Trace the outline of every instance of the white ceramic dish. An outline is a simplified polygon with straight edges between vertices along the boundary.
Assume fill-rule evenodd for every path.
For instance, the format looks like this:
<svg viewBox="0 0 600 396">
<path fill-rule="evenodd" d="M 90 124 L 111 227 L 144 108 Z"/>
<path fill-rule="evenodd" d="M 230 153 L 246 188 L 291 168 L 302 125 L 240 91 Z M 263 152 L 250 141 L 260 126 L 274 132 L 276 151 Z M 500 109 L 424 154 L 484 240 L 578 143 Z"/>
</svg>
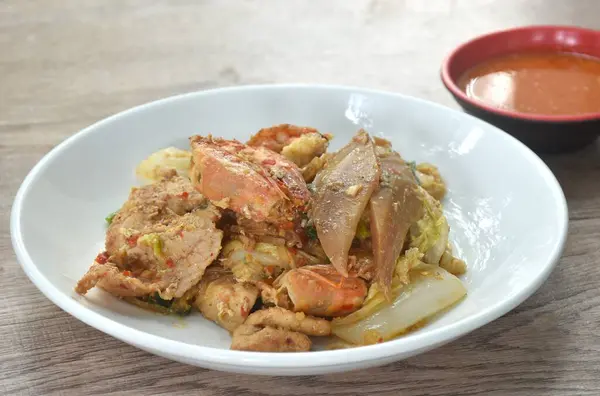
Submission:
<svg viewBox="0 0 600 396">
<path fill-rule="evenodd" d="M 14 248 L 24 271 L 43 293 L 58 306 L 89 325 L 141 349 L 182 362 L 219 370 L 260 374 L 283 375 L 321 374 L 381 365 L 426 351 L 455 339 L 501 316 L 525 300 L 544 282 L 559 258 L 566 238 L 568 219 L 565 198 L 553 174 L 538 157 L 518 141 L 490 125 L 467 115 L 429 102 L 396 94 L 344 87 L 287 85 L 283 86 L 255 86 L 221 89 L 178 96 L 143 105 L 113 116 L 87 128 L 63 142 L 42 159 L 25 179 L 16 197 L 12 211 L 11 230 Z M 129 305 L 96 290 L 84 298 L 73 293 L 73 286 L 102 248 L 105 229 L 104 217 L 120 206 L 135 183 L 134 168 L 138 162 L 157 149 L 172 145 L 187 147 L 187 137 L 193 134 L 211 134 L 244 140 L 260 128 L 279 123 L 290 123 L 313 126 L 336 135 L 333 148 L 341 147 L 361 126 L 374 134 L 387 137 L 406 158 L 432 162 L 439 166 L 449 186 L 445 209 L 452 227 L 451 238 L 459 255 L 468 263 L 469 271 L 464 280 L 468 289 L 468 297 L 448 313 L 420 330 L 387 343 L 352 349 L 291 354 L 253 353 L 228 350 L 230 338 L 226 332 L 197 314 L 181 319 L 154 314 Z"/>
</svg>

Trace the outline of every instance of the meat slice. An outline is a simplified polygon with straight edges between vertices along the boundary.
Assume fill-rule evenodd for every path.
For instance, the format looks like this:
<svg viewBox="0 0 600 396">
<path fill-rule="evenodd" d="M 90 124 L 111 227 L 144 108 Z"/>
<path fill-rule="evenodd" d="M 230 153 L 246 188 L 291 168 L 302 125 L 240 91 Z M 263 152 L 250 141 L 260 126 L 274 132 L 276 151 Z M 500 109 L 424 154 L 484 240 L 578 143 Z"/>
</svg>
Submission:
<svg viewBox="0 0 600 396">
<path fill-rule="evenodd" d="M 101 264 L 95 261 L 87 272 L 79 281 L 76 286 L 75 291 L 80 294 L 85 294 L 87 291 L 95 286 L 99 286 L 111 294 L 123 297 L 137 297 L 151 294 L 160 291 L 160 286 L 156 283 L 152 283 L 124 274 L 114 263 L 108 262 Z"/>
<path fill-rule="evenodd" d="M 219 211 L 200 194 L 193 189 L 189 180 L 178 176 L 173 176 L 155 184 L 133 189 L 128 200 L 114 218 L 107 232 L 105 253 L 99 257 L 76 287 L 78 293 L 83 294 L 96 285 L 105 289 L 112 294 L 122 297 L 147 295 L 156 291 L 161 299 L 169 300 L 183 296 L 185 292 L 198 283 L 207 267 L 216 259 L 221 248 L 222 232 L 214 226 L 219 217 Z"/>
<path fill-rule="evenodd" d="M 309 351 L 312 343 L 308 336 L 301 333 L 270 327 L 263 327 L 245 324 L 240 326 L 233 332 L 231 348 L 233 350 L 267 352 L 304 352 Z"/>
<path fill-rule="evenodd" d="M 257 299 L 259 292 L 257 287 L 249 283 L 241 282 L 237 282 L 231 273 L 219 267 L 211 267 L 207 271 L 200 283 L 197 297 L 194 304 L 205 317 L 231 332 L 244 323 Z"/>
<path fill-rule="evenodd" d="M 280 307 L 273 307 L 265 309 L 259 310 L 251 314 L 244 323 L 248 325 L 275 327 L 302 333 L 311 336 L 326 336 L 331 334 L 331 325 L 329 321 L 324 319 L 308 316 L 301 312 L 293 312 Z"/>
<path fill-rule="evenodd" d="M 395 264 L 404 246 L 405 239 L 412 224 L 416 222 L 422 215 L 423 206 L 417 190 L 418 185 L 410 166 L 396 153 L 392 151 L 388 153 L 380 153 L 379 158 L 382 170 L 381 178 L 379 187 L 372 195 L 369 202 L 370 214 L 370 226 L 372 238 L 373 252 L 377 270 L 376 278 L 386 297 L 391 300 L 391 285 Z"/>
<path fill-rule="evenodd" d="M 337 152 L 328 162 L 325 167 L 317 176 L 314 182 L 315 192 L 312 210 L 312 217 L 323 249 L 336 269 L 341 274 L 347 277 L 348 253 L 353 241 L 359 221 L 372 193 L 377 186 L 379 181 L 380 169 L 375 151 L 375 146 L 371 138 L 365 131 L 361 130 L 350 143 Z"/>
<path fill-rule="evenodd" d="M 310 350 L 311 342 L 307 335 L 320 336 L 326 336 L 331 334 L 331 326 L 329 321 L 323 319 L 307 316 L 302 313 L 295 313 L 280 307 L 267 308 L 250 314 L 243 325 L 239 326 L 233 333 L 231 349 L 251 351 L 274 352 L 297 352 Z"/>
</svg>

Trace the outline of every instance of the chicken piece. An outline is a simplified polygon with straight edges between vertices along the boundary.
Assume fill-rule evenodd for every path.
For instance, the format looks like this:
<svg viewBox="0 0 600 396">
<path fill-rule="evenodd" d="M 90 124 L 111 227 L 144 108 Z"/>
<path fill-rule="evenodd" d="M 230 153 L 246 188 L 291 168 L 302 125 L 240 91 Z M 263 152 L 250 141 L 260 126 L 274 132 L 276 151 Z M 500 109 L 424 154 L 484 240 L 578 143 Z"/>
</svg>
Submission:
<svg viewBox="0 0 600 396">
<path fill-rule="evenodd" d="M 448 243 L 445 251 L 440 259 L 439 266 L 454 275 L 459 276 L 465 274 L 467 270 L 466 264 L 464 260 L 454 257 L 451 245 Z"/>
<path fill-rule="evenodd" d="M 420 183 L 423 188 L 433 197 L 439 201 L 443 199 L 447 191 L 445 183 L 437 167 L 431 164 L 427 163 L 422 163 L 417 165 L 416 166 L 416 173 Z"/>
<path fill-rule="evenodd" d="M 136 175 L 141 178 L 147 181 L 154 182 L 162 180 L 166 174 L 174 171 L 184 177 L 189 178 L 189 171 L 191 159 L 191 152 L 173 147 L 169 147 L 153 153 L 139 164 L 136 169 Z"/>
<path fill-rule="evenodd" d="M 314 200 L 312 206 L 312 216 L 318 236 L 324 250 L 334 267 L 344 276 L 348 276 L 348 253 L 355 235 L 358 224 L 372 194 L 379 182 L 380 170 L 372 138 L 362 129 L 350 143 L 333 155 L 324 168 L 317 176 L 314 182 L 315 188 Z"/>
<path fill-rule="evenodd" d="M 168 300 L 181 297 L 201 279 L 206 267 L 216 259 L 220 250 L 223 233 L 214 226 L 220 212 L 192 188 L 189 180 L 179 176 L 173 176 L 160 182 L 132 190 L 129 198 L 113 219 L 106 236 L 106 251 L 101 258 L 96 260 L 88 272 L 77 285 L 77 292 L 83 294 L 96 285 L 105 289 L 116 296 L 141 296 L 157 292 L 161 299 Z M 107 265 L 106 270 L 98 267 L 102 265 Z"/>
<path fill-rule="evenodd" d="M 331 332 L 331 325 L 329 321 L 324 319 L 308 316 L 301 312 L 293 312 L 280 307 L 270 307 L 272 308 L 262 309 L 250 314 L 244 324 L 250 325 L 281 328 L 302 333 L 311 336 L 328 336 Z"/>
<path fill-rule="evenodd" d="M 231 273 L 217 266 L 214 271 L 212 267 L 207 270 L 204 277 L 200 282 L 197 297 L 193 305 L 208 319 L 213 321 L 230 332 L 234 331 L 237 327 L 244 323 L 257 299 L 259 292 L 257 287 L 249 283 L 240 283 L 236 281 Z"/>
<path fill-rule="evenodd" d="M 372 195 L 369 202 L 371 239 L 377 272 L 377 281 L 387 299 L 391 299 L 391 283 L 396 261 L 403 249 L 405 240 L 411 225 L 421 218 L 423 209 L 421 200 L 418 193 L 418 184 L 411 169 L 396 152 L 390 152 L 378 154 L 382 170 L 379 187 Z"/>
<path fill-rule="evenodd" d="M 240 326 L 233 332 L 231 348 L 233 350 L 267 352 L 306 352 L 310 350 L 312 343 L 308 336 L 301 333 L 270 327 L 263 327 L 245 324 Z"/>
<path fill-rule="evenodd" d="M 274 286 L 282 291 L 286 291 L 293 311 L 321 317 L 332 317 L 343 316 L 353 312 L 361 307 L 368 292 L 367 285 L 363 279 L 356 277 L 345 277 L 340 274 L 331 265 L 312 265 L 288 271 L 275 281 Z"/>
<path fill-rule="evenodd" d="M 208 137 L 195 136 L 190 139 L 192 150 L 192 159 L 191 178 L 195 188 L 207 197 L 217 206 L 234 211 L 238 215 L 257 222 L 266 221 L 281 227 L 289 226 L 308 202 L 310 194 L 298 167 L 293 163 L 282 156 L 264 147 L 251 147 L 234 140 L 227 140 Z"/>
</svg>

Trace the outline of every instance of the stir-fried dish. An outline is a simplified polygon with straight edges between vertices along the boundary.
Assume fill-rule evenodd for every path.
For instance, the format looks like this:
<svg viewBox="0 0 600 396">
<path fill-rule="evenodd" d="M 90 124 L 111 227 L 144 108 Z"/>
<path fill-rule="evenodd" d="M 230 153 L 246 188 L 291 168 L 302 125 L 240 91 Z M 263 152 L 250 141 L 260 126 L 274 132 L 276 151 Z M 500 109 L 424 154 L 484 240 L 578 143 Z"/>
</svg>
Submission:
<svg viewBox="0 0 600 396">
<path fill-rule="evenodd" d="M 209 136 L 191 136 L 189 150 L 168 148 L 153 154 L 139 165 L 136 173 L 149 182 L 133 189 L 121 209 L 108 217 L 105 247 L 75 288 L 82 295 L 95 286 L 128 302 L 163 313 L 185 315 L 195 310 L 232 334 L 231 349 L 279 352 L 310 351 L 312 336 L 336 336 L 347 345 L 363 345 L 386 341 L 416 328 L 435 315 L 451 307 L 467 293 L 457 276 L 466 272 L 465 262 L 453 256 L 448 240 L 449 226 L 440 204 L 447 190 L 436 166 L 406 161 L 389 142 L 361 130 L 337 152 L 327 152 L 331 136 L 310 128 L 284 124 L 260 130 L 246 143 Z"/>
</svg>

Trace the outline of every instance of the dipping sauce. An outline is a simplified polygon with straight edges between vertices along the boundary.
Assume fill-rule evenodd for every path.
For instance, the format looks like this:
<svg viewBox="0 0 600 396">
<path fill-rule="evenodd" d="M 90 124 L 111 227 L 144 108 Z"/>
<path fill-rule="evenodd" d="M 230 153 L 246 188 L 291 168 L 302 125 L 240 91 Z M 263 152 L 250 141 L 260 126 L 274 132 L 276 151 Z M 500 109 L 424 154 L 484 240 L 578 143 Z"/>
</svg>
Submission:
<svg viewBox="0 0 600 396">
<path fill-rule="evenodd" d="M 600 112 L 600 59 L 571 53 L 549 52 L 515 54 L 490 60 L 474 67 L 459 78 L 458 85 L 469 97 L 480 100 L 492 106 L 513 111 L 549 115 L 571 115 Z"/>
</svg>

